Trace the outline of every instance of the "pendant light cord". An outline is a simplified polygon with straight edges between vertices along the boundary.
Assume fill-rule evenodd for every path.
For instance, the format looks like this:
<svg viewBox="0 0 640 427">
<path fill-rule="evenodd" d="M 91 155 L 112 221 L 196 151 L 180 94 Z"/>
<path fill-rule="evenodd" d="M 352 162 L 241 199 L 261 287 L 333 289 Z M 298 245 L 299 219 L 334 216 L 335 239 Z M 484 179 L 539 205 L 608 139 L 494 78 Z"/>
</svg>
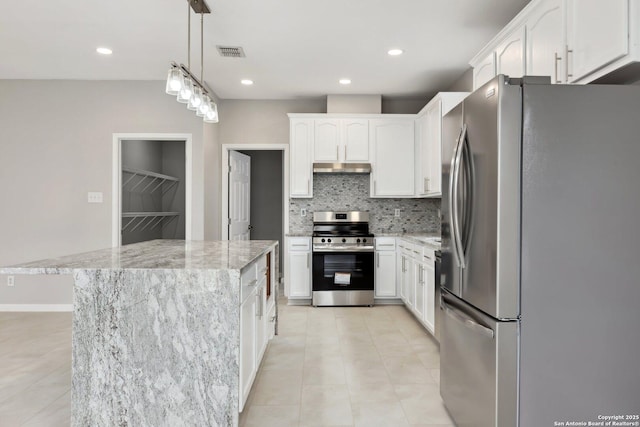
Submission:
<svg viewBox="0 0 640 427">
<path fill-rule="evenodd" d="M 188 62 L 187 66 L 189 70 L 191 69 L 190 65 L 190 56 L 191 49 L 190 41 L 191 29 L 190 22 L 191 10 L 191 6 L 188 1 L 187 3 L 188 7 Z"/>
<path fill-rule="evenodd" d="M 201 11 L 200 16 L 201 14 L 201 72 L 200 79 L 202 84 L 204 85 L 203 74 L 203 67 L 204 69 L 203 60 L 203 15 L 204 15 Z"/>
</svg>

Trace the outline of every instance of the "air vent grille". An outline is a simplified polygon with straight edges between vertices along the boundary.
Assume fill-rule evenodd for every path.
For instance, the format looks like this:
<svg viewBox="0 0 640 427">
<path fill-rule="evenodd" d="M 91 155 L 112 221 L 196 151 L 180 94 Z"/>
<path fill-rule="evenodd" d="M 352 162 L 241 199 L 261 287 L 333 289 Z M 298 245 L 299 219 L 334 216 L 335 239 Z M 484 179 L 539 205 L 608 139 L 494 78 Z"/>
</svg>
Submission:
<svg viewBox="0 0 640 427">
<path fill-rule="evenodd" d="M 246 57 L 246 56 L 242 47 L 222 46 L 216 46 L 217 49 L 220 55 L 223 57 L 241 58 Z"/>
</svg>

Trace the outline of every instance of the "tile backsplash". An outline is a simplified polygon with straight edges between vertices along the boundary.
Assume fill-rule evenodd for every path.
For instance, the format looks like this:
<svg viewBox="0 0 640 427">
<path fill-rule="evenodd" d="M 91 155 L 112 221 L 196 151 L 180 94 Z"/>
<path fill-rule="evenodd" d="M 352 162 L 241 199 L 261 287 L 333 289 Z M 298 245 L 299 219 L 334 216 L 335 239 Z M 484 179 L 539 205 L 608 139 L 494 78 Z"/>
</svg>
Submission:
<svg viewBox="0 0 640 427">
<path fill-rule="evenodd" d="M 369 191 L 370 175 L 330 174 L 314 174 L 313 189 L 314 198 L 310 199 L 290 199 L 290 233 L 312 234 L 312 213 L 316 211 L 370 211 L 370 230 L 373 234 L 390 233 L 440 232 L 440 220 L 437 213 L 440 208 L 440 199 L 378 199 L 369 197 Z M 307 216 L 302 218 L 299 211 L 303 208 L 307 210 Z M 401 209 L 401 214 L 399 218 L 394 216 L 394 209 Z"/>
</svg>

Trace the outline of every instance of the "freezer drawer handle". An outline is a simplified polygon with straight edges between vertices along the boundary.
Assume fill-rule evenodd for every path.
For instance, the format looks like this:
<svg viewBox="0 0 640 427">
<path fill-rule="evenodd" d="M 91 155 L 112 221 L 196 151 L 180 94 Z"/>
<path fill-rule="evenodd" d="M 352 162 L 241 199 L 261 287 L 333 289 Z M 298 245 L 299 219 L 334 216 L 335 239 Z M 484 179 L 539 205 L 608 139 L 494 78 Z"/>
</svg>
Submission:
<svg viewBox="0 0 640 427">
<path fill-rule="evenodd" d="M 481 325 L 469 318 L 455 311 L 447 306 L 443 306 L 445 313 L 451 317 L 458 321 L 468 328 L 476 331 L 481 333 L 486 336 L 492 339 L 494 338 L 494 331 Z"/>
</svg>

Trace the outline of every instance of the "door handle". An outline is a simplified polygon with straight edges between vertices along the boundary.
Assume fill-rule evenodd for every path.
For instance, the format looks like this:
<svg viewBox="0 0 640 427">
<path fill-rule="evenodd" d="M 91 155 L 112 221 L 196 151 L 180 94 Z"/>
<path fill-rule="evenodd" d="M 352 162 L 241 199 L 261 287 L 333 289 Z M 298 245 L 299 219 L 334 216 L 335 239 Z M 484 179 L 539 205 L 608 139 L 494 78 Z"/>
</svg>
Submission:
<svg viewBox="0 0 640 427">
<path fill-rule="evenodd" d="M 465 268 L 464 256 L 462 253 L 462 243 L 460 233 L 461 233 L 459 221 L 458 191 L 460 171 L 460 164 L 463 150 L 463 146 L 467 133 L 467 127 L 464 123 L 458 141 L 454 156 L 452 160 L 452 177 L 450 180 L 450 212 L 452 228 L 453 240 L 457 260 L 460 267 Z"/>
<path fill-rule="evenodd" d="M 555 83 L 561 83 L 561 82 L 558 78 L 558 62 L 562 59 L 555 51 L 554 56 L 554 77 Z"/>
<path fill-rule="evenodd" d="M 571 48 L 570 50 L 568 46 L 569 45 L 565 46 L 565 57 L 566 61 L 565 70 L 566 83 L 569 83 L 569 77 L 573 77 L 573 73 L 569 73 L 569 65 L 570 63 L 569 58 L 569 54 L 574 52 Z"/>
<path fill-rule="evenodd" d="M 448 305 L 443 299 L 441 305 L 447 315 L 459 322 L 468 328 L 484 335 L 493 340 L 495 334 L 493 330 L 482 325 Z"/>
</svg>

